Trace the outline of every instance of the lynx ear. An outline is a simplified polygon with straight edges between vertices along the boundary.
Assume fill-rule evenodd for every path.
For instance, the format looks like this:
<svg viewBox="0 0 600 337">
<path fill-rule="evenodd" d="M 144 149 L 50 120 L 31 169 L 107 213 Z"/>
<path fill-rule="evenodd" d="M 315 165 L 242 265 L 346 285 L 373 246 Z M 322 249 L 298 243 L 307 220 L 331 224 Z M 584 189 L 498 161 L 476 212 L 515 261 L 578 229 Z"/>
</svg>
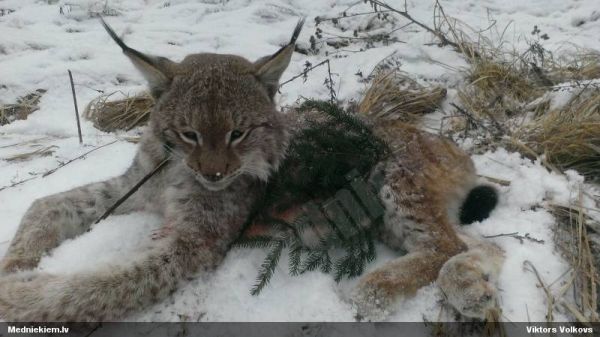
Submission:
<svg viewBox="0 0 600 337">
<path fill-rule="evenodd" d="M 261 82 L 265 85 L 272 99 L 279 88 L 279 79 L 289 64 L 295 48 L 295 43 L 304 23 L 304 18 L 300 19 L 295 28 L 290 42 L 274 54 L 267 56 L 261 58 L 255 62 L 255 67 L 256 75 Z"/>
<path fill-rule="evenodd" d="M 111 37 L 122 49 L 125 55 L 131 60 L 134 65 L 142 74 L 148 82 L 152 95 L 157 98 L 167 89 L 171 82 L 173 75 L 176 63 L 171 61 L 166 58 L 147 55 L 142 53 L 127 46 L 104 20 L 103 18 L 100 18 L 103 26 Z"/>
</svg>

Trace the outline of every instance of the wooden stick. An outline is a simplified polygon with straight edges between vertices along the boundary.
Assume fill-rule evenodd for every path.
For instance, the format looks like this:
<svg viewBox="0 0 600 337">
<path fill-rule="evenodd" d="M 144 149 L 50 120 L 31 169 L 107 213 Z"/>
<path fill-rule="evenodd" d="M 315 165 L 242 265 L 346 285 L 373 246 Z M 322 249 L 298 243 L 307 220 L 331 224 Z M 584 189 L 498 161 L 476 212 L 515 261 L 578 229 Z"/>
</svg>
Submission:
<svg viewBox="0 0 600 337">
<path fill-rule="evenodd" d="M 79 143 L 82 144 L 82 134 L 79 115 L 77 102 L 74 84 L 73 78 L 71 70 L 68 70 L 72 92 L 73 99 L 77 124 L 78 133 L 79 139 Z"/>
<path fill-rule="evenodd" d="M 478 175 L 478 176 L 487 180 L 491 182 L 496 183 L 503 186 L 510 186 L 511 182 L 510 181 L 492 177 L 483 175 Z"/>
<path fill-rule="evenodd" d="M 34 176 L 21 180 L 6 186 L 0 187 L 0 191 L 10 188 L 15 187 L 31 180 L 35 179 L 39 177 L 39 175 L 34 175 Z"/>
<path fill-rule="evenodd" d="M 97 147 L 81 155 L 66 162 L 62 163 L 55 168 L 48 171 L 41 175 L 41 172 L 35 173 L 31 173 L 33 176 L 6 186 L 0 187 L 0 191 L 6 189 L 15 187 L 24 183 L 40 177 L 45 178 L 45 177 L 54 173 L 61 168 L 75 161 L 80 159 L 93 152 L 104 147 L 115 143 L 120 140 L 116 140 Z"/>
<path fill-rule="evenodd" d="M 113 144 L 119 141 L 120 140 L 115 140 L 113 141 L 97 147 L 79 156 L 69 160 L 69 161 L 62 163 L 57 167 L 53 169 L 48 171 L 42 175 L 42 179 L 49 175 L 53 173 L 59 169 L 75 161 L 84 157 L 90 153 L 91 153 L 106 146 Z"/>
<path fill-rule="evenodd" d="M 123 203 L 141 187 L 145 183 L 153 176 L 157 173 L 170 161 L 170 156 L 157 165 L 154 170 L 147 174 L 126 193 L 118 200 L 108 209 L 93 223 L 96 224 L 105 219 L 117 208 Z"/>
</svg>

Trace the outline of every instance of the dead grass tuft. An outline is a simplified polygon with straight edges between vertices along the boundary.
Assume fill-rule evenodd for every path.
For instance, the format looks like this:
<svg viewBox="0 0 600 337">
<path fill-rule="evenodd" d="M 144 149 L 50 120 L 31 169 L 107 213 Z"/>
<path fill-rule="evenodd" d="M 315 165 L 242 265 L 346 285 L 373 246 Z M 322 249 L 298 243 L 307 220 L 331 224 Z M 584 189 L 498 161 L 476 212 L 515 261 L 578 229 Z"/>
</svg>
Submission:
<svg viewBox="0 0 600 337">
<path fill-rule="evenodd" d="M 458 96 L 465 108 L 475 116 L 483 118 L 492 118 L 497 121 L 502 121 L 515 116 L 521 112 L 523 106 L 541 95 L 544 91 L 530 79 L 525 70 L 513 62 L 499 61 L 487 57 L 474 59 L 466 74 L 467 84 L 458 91 Z"/>
<path fill-rule="evenodd" d="M 381 71 L 374 75 L 370 85 L 359 104 L 357 109 L 358 113 L 374 117 L 414 123 L 420 120 L 423 115 L 434 111 L 440 106 L 441 102 L 446 96 L 446 89 L 439 87 L 424 87 L 411 79 L 405 74 L 396 69 Z"/>
<path fill-rule="evenodd" d="M 130 130 L 139 125 L 145 124 L 148 120 L 151 110 L 154 105 L 154 101 L 149 93 L 145 93 L 135 96 L 129 96 L 119 91 L 108 94 L 104 94 L 93 100 L 88 104 L 84 112 L 84 117 L 92 121 L 95 127 L 106 132 L 112 132 L 118 130 Z M 108 99 L 119 92 L 124 98 L 118 100 L 110 101 Z"/>
<path fill-rule="evenodd" d="M 516 131 L 513 136 L 541 156 L 549 164 L 563 171 L 569 169 L 576 170 L 590 181 L 598 182 L 600 178 L 600 89 L 584 90 L 559 109 L 553 110 L 540 115 Z"/>
<path fill-rule="evenodd" d="M 479 148 L 474 148 L 473 152 L 482 152 L 494 148 L 498 145 L 507 145 L 506 139 L 510 140 L 510 148 L 530 157 L 544 159 L 547 166 L 558 171 L 574 169 L 592 181 L 600 181 L 600 91 L 598 83 L 589 86 L 591 80 L 600 78 L 600 53 L 587 50 L 579 50 L 557 57 L 544 48 L 540 38 L 529 41 L 529 47 L 524 53 L 508 48 L 505 40 L 495 42 L 456 20 L 444 16 L 444 23 L 470 64 L 464 72 L 465 84 L 456 92 L 462 106 L 456 109 L 456 115 L 451 121 L 451 133 L 474 131 L 470 136 L 478 139 Z M 556 90 L 566 90 L 564 97 L 573 96 L 568 103 L 557 106 L 551 101 Z M 589 81 L 585 85 L 580 81 Z"/>
<path fill-rule="evenodd" d="M 560 83 L 566 80 L 572 81 L 576 81 L 596 79 L 600 78 L 600 54 L 598 51 L 590 50 L 583 50 L 563 56 L 552 62 L 548 67 L 549 78 L 553 80 L 554 83 Z"/>
<path fill-rule="evenodd" d="M 598 322 L 600 318 L 600 298 L 597 290 L 600 278 L 597 267 L 600 257 L 600 238 L 597 231 L 599 224 L 586 214 L 586 209 L 582 205 L 582 198 L 580 194 L 579 204 L 566 206 L 552 205 L 551 210 L 557 222 L 555 233 L 555 241 L 564 257 L 570 262 L 571 269 L 566 276 L 566 280 L 555 297 L 555 303 L 559 304 L 579 322 L 588 326 L 592 322 Z"/>
<path fill-rule="evenodd" d="M 4 105 L 0 105 L 0 125 L 3 125 L 11 123 L 16 120 L 23 120 L 27 119 L 30 114 L 38 110 L 39 108 L 38 104 L 42 96 L 46 91 L 45 89 L 37 89 L 36 91 L 26 95 L 18 98 L 16 103 L 13 103 Z"/>
<path fill-rule="evenodd" d="M 27 161 L 32 159 L 41 157 L 45 157 L 53 155 L 57 146 L 53 145 L 49 146 L 44 146 L 37 144 L 32 147 L 38 147 L 37 149 L 32 151 L 21 153 L 4 158 L 3 159 L 8 162 L 18 162 Z"/>
</svg>

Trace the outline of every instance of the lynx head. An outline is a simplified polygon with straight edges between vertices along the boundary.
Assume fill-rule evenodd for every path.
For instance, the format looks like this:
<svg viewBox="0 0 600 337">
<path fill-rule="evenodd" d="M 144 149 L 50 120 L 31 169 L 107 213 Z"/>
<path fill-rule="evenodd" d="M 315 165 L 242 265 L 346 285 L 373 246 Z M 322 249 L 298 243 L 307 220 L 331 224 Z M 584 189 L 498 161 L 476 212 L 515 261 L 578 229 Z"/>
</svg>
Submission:
<svg viewBox="0 0 600 337">
<path fill-rule="evenodd" d="M 302 19 L 296 27 L 291 42 L 274 54 L 261 58 L 253 63 L 239 56 L 207 53 L 187 55 L 179 64 L 162 57 L 147 55 L 128 47 L 103 20 L 102 23 L 110 35 L 149 82 L 150 90 L 157 103 L 151 115 L 150 128 L 163 141 L 175 159 L 182 159 L 186 166 L 203 186 L 210 190 L 220 190 L 226 188 L 239 176 L 250 175 L 265 181 L 272 171 L 276 170 L 286 150 L 288 134 L 282 115 L 277 111 L 273 99 L 277 91 L 280 77 L 288 65 L 294 50 L 295 41 L 303 24 Z"/>
</svg>

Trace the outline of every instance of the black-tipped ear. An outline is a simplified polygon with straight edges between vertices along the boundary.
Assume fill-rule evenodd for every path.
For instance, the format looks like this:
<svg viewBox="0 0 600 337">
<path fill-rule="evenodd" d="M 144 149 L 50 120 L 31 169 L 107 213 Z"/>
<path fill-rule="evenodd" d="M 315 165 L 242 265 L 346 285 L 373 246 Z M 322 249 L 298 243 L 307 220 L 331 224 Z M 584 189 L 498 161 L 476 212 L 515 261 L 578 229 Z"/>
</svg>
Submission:
<svg viewBox="0 0 600 337">
<path fill-rule="evenodd" d="M 103 18 L 100 18 L 102 24 L 109 35 L 122 49 L 125 55 L 131 60 L 134 65 L 142 74 L 148 82 L 152 95 L 157 99 L 168 87 L 172 80 L 176 63 L 171 61 L 167 58 L 147 55 L 129 47 L 124 43 L 104 20 Z"/>
<path fill-rule="evenodd" d="M 265 85 L 272 99 L 276 93 L 279 86 L 279 79 L 289 64 L 295 48 L 295 43 L 304 23 L 305 19 L 301 17 L 295 28 L 290 42 L 279 50 L 274 54 L 261 58 L 255 62 L 256 75 L 261 82 Z"/>
</svg>

